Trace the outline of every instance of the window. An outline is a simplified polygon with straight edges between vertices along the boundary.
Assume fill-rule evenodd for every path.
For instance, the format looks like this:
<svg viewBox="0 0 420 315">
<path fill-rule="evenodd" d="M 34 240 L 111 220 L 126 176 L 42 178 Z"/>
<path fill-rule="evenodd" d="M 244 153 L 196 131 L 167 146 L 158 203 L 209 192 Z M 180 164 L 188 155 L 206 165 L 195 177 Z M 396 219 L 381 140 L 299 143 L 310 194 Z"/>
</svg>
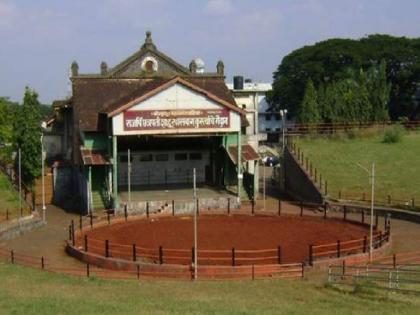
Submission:
<svg viewBox="0 0 420 315">
<path fill-rule="evenodd" d="M 156 161 L 168 161 L 169 159 L 169 158 L 168 154 L 157 154 L 155 157 Z"/>
<path fill-rule="evenodd" d="M 145 64 L 145 68 L 147 72 L 153 72 L 154 70 L 154 62 L 152 60 L 148 60 Z"/>
<path fill-rule="evenodd" d="M 187 160 L 187 154 L 185 153 L 179 153 L 175 154 L 175 159 L 176 161 L 180 161 Z"/>
<path fill-rule="evenodd" d="M 280 120 L 280 114 L 276 114 L 276 116 L 275 114 L 276 120 Z"/>
<path fill-rule="evenodd" d="M 266 121 L 270 121 L 271 119 L 271 114 L 266 114 L 265 117 Z"/>
<path fill-rule="evenodd" d="M 202 160 L 202 154 L 200 153 L 190 153 L 189 158 L 191 160 Z"/>
<path fill-rule="evenodd" d="M 140 157 L 140 161 L 144 162 L 153 161 L 153 157 L 152 154 L 141 154 Z"/>
</svg>

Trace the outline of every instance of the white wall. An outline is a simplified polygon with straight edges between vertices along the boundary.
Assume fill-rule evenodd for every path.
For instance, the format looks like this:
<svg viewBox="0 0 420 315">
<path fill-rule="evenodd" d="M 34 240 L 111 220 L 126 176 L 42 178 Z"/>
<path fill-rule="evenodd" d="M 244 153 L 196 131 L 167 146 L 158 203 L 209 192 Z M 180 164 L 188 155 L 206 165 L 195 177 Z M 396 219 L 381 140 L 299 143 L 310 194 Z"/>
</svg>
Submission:
<svg viewBox="0 0 420 315">
<path fill-rule="evenodd" d="M 175 84 L 175 85 L 140 103 L 135 105 L 126 111 L 157 110 L 198 109 L 220 109 L 225 107 L 188 88 L 180 84 Z M 196 129 L 145 130 L 129 131 L 124 131 L 124 116 L 123 112 L 113 117 L 113 135 L 127 135 L 150 134 L 170 134 L 205 133 L 228 132 L 239 132 L 241 123 L 240 120 L 240 116 L 237 112 L 230 111 L 230 124 L 229 128 L 216 128 L 212 129 L 208 128 Z"/>
</svg>

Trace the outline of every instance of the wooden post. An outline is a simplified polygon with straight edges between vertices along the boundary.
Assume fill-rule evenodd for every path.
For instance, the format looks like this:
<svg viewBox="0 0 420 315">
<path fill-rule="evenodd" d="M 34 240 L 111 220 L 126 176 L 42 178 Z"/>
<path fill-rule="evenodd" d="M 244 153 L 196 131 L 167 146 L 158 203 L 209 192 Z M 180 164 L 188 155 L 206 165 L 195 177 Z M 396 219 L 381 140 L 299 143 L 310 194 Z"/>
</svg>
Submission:
<svg viewBox="0 0 420 315">
<path fill-rule="evenodd" d="M 149 217 L 149 203 L 147 200 L 146 205 L 146 215 L 148 219 Z"/>
<path fill-rule="evenodd" d="M 235 249 L 236 248 L 232 247 L 232 266 L 235 266 L 235 262 L 236 264 L 235 259 Z"/>
<path fill-rule="evenodd" d="M 281 248 L 282 247 L 278 246 L 277 251 L 278 264 L 281 264 Z"/>
<path fill-rule="evenodd" d="M 176 201 L 172 200 L 172 215 L 175 216 L 175 202 Z"/>
<path fill-rule="evenodd" d="M 364 236 L 363 243 L 363 253 L 366 253 L 367 249 L 367 236 Z"/>
<path fill-rule="evenodd" d="M 196 248 L 192 247 L 191 257 L 191 261 L 193 265 L 195 262 L 195 258 L 194 260 L 195 254 L 195 249 Z"/>
<path fill-rule="evenodd" d="M 93 228 L 93 215 L 91 210 L 90 215 L 90 224 L 92 230 Z"/>
<path fill-rule="evenodd" d="M 14 251 L 12 250 L 10 252 L 11 258 L 11 262 L 13 265 L 15 260 L 14 257 Z"/>
<path fill-rule="evenodd" d="M 71 225 L 72 241 L 72 245 L 75 246 L 75 231 L 74 224 L 74 220 L 71 221 Z"/>
<path fill-rule="evenodd" d="M 127 223 L 128 218 L 127 205 L 127 203 L 125 203 L 124 208 L 124 214 L 125 220 Z"/>
<path fill-rule="evenodd" d="M 136 268 L 137 270 L 137 278 L 139 281 L 140 277 L 140 266 L 138 263 L 136 267 L 138 268 Z"/>
<path fill-rule="evenodd" d="M 42 255 L 41 260 L 41 268 L 44 269 L 45 267 L 44 258 Z"/>
<path fill-rule="evenodd" d="M 84 236 L 84 248 L 85 252 L 88 252 L 88 237 L 86 233 Z"/>
<path fill-rule="evenodd" d="M 314 172 L 314 178 L 316 184 L 317 182 L 317 170 L 315 167 Z"/>
<path fill-rule="evenodd" d="M 325 195 L 329 194 L 328 193 L 328 188 L 327 183 L 328 185 L 327 180 L 325 180 L 325 186 L 324 184 L 325 188 Z"/>
<path fill-rule="evenodd" d="M 107 240 L 109 239 L 105 240 L 105 257 L 109 257 L 109 240 Z"/>
<path fill-rule="evenodd" d="M 341 254 L 341 245 L 340 240 L 337 240 L 337 258 L 340 258 Z"/>
<path fill-rule="evenodd" d="M 393 268 L 396 269 L 397 264 L 396 255 L 394 252 L 393 257 Z"/>
<path fill-rule="evenodd" d="M 327 203 L 324 203 L 324 207 L 323 205 L 324 210 L 324 214 L 323 218 L 326 219 L 327 219 Z"/>
<path fill-rule="evenodd" d="M 86 275 L 89 279 L 90 275 L 90 264 L 88 263 L 86 263 Z"/>
<path fill-rule="evenodd" d="M 342 263 L 342 275 L 345 275 L 346 267 L 345 260 L 343 260 Z"/>
<path fill-rule="evenodd" d="M 281 214 L 282 207 L 282 203 L 280 199 L 278 201 L 278 216 L 282 215 Z"/>
<path fill-rule="evenodd" d="M 159 264 L 163 264 L 163 250 L 162 246 L 159 246 Z"/>
<path fill-rule="evenodd" d="M 136 244 L 132 244 L 132 258 L 134 262 L 137 261 L 137 257 Z"/>
<path fill-rule="evenodd" d="M 347 219 L 347 206 L 344 205 L 343 208 L 343 220 L 346 221 Z"/>
<path fill-rule="evenodd" d="M 313 266 L 313 245 L 309 245 L 309 265 L 312 266 Z"/>
</svg>

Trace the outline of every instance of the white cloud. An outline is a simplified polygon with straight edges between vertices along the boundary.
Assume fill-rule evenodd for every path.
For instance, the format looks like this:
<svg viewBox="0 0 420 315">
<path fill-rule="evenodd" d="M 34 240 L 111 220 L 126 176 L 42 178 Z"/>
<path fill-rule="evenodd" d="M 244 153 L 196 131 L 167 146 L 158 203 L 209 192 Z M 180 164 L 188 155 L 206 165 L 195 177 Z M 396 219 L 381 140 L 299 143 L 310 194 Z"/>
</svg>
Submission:
<svg viewBox="0 0 420 315">
<path fill-rule="evenodd" d="M 205 10 L 206 13 L 213 15 L 227 15 L 232 12 L 233 7 L 231 1 L 232 0 L 209 0 L 206 5 Z"/>
<path fill-rule="evenodd" d="M 0 0 L 0 28 L 4 27 L 8 27 L 12 26 L 12 25 L 17 18 L 18 14 L 18 10 L 16 6 L 12 3 L 7 1 L 2 1 Z"/>
</svg>

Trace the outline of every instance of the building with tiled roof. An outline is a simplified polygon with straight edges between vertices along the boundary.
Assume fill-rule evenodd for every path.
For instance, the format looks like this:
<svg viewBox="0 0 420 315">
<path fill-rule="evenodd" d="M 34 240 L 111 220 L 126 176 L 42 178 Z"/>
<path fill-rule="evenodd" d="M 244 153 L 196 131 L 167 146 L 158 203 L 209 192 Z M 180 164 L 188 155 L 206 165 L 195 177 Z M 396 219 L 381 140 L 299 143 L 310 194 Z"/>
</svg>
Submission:
<svg viewBox="0 0 420 315">
<path fill-rule="evenodd" d="M 141 206 L 148 191 L 159 189 L 176 191 L 179 187 L 190 186 L 194 167 L 197 174 L 197 183 L 210 190 L 224 191 L 228 197 L 234 194 L 237 200 L 252 198 L 257 188 L 257 179 L 253 174 L 258 158 L 255 147 L 248 145 L 242 133 L 248 124 L 244 110 L 238 106 L 225 84 L 223 61 L 217 63 L 215 72 L 206 72 L 200 59 L 193 60 L 188 67 L 184 67 L 157 49 L 148 31 L 145 42 L 137 52 L 111 69 L 104 61 L 100 65 L 100 71 L 96 74 L 81 74 L 77 63 L 73 62 L 71 69 L 72 96 L 67 99 L 54 102 L 55 118 L 48 121 L 51 135 L 59 136 L 60 143 L 56 143 L 54 152 L 49 152 L 50 159 L 56 162 L 60 160 L 67 163 L 56 163 L 55 176 L 56 185 L 54 195 L 57 203 L 69 202 L 67 196 L 72 196 L 74 205 L 78 205 L 89 212 L 101 208 L 121 209 L 125 203 L 130 210 Z"/>
</svg>

